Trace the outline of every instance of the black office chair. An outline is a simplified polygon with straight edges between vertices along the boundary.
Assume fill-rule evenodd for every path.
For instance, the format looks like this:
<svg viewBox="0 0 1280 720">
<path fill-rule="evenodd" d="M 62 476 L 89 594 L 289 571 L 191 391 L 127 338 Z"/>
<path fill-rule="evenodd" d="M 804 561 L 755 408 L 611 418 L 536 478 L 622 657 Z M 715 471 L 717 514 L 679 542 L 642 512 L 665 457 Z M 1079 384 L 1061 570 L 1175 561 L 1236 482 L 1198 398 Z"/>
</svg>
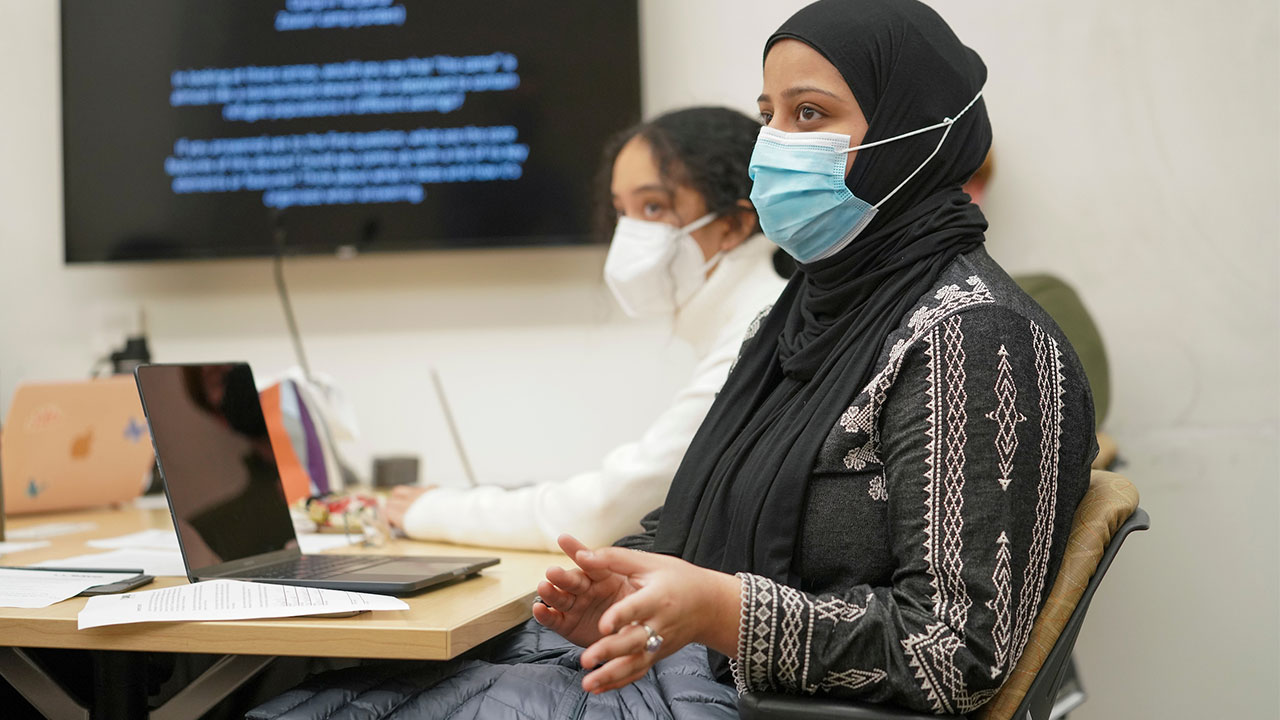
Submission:
<svg viewBox="0 0 1280 720">
<path fill-rule="evenodd" d="M 1002 694 L 1020 691 L 1012 676 L 990 704 L 967 718 L 987 720 L 1047 720 L 1060 717 L 1083 701 L 1083 694 L 1074 675 L 1072 652 L 1093 595 L 1126 537 L 1134 531 L 1150 528 L 1149 515 L 1136 504 L 1136 490 L 1133 490 L 1133 513 L 1113 532 L 1088 582 L 1048 653 L 1037 668 L 1025 666 L 1033 661 L 1029 648 L 1036 640 L 1045 614 L 1038 618 L 1027 650 L 1014 671 L 1035 674 L 1012 715 L 988 709 L 1000 703 Z M 967 720 L 966 716 L 929 714 L 841 699 L 766 693 L 750 693 L 740 698 L 739 709 L 741 720 L 940 720 Z M 1111 473 L 1095 471 L 1091 485 L 1119 480 L 1132 489 L 1125 480 Z M 1066 707 L 1053 712 L 1066 681 L 1071 685 L 1071 697 L 1064 698 Z M 1082 514 L 1089 499 L 1088 494 L 1077 512 L 1077 518 Z M 1078 519 L 1072 530 L 1072 541 L 1076 538 Z"/>
</svg>

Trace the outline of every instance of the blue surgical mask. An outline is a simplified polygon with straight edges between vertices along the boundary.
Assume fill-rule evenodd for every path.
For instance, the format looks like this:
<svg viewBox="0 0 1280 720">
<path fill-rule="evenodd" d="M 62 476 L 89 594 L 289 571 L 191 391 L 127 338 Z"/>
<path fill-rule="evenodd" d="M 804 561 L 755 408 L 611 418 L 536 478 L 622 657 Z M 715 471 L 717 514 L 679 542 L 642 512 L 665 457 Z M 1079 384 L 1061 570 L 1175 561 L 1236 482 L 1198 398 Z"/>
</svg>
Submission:
<svg viewBox="0 0 1280 720">
<path fill-rule="evenodd" d="M 852 147 L 850 135 L 819 132 L 790 133 L 762 126 L 749 166 L 749 174 L 754 183 L 750 196 L 765 235 L 802 264 L 829 258 L 844 248 L 867 227 L 880 207 L 912 179 L 938 152 L 954 124 L 982 95 L 981 90 L 955 118 L 946 118 L 941 122 L 887 139 Z M 938 129 L 944 130 L 935 150 L 900 184 L 874 205 L 854 195 L 844 183 L 848 154 Z"/>
</svg>

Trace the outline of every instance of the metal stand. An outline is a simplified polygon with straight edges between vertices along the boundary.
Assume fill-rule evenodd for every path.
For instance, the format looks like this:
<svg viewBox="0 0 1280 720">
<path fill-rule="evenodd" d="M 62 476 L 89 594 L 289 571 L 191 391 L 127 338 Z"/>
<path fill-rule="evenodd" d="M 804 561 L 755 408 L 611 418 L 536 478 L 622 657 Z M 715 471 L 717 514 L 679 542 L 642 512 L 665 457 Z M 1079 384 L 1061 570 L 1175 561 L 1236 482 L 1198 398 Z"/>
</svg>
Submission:
<svg viewBox="0 0 1280 720">
<path fill-rule="evenodd" d="M 72 698 L 65 688 L 45 672 L 36 661 L 19 648 L 0 647 L 0 675 L 45 717 L 55 719 L 89 720 L 89 711 Z"/>
<path fill-rule="evenodd" d="M 1070 660 L 1050 715 L 1050 720 L 1062 720 L 1067 717 L 1069 713 L 1084 703 L 1087 698 L 1087 694 L 1083 688 L 1073 656 Z"/>
<path fill-rule="evenodd" d="M 94 691 L 91 710 L 84 707 L 52 676 L 21 648 L 0 647 L 0 675 L 45 717 L 56 720 L 135 720 L 140 717 L 155 720 L 186 720 L 201 716 L 273 662 L 274 656 L 227 655 L 223 657 L 160 707 L 148 713 L 146 678 L 143 669 L 143 653 L 116 651 L 90 651 L 93 663 Z"/>
<path fill-rule="evenodd" d="M 184 720 L 200 717 L 228 695 L 259 673 L 275 660 L 274 656 L 225 655 L 186 687 L 161 706 L 150 713 L 150 720 Z"/>
</svg>

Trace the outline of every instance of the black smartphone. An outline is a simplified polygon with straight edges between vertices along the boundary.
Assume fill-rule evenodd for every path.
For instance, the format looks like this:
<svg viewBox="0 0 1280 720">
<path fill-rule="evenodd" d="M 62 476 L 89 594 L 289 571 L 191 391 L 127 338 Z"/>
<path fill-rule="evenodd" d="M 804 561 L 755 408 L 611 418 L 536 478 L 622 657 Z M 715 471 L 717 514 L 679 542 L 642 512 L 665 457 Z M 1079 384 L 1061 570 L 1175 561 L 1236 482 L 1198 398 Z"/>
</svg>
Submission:
<svg viewBox="0 0 1280 720">
<path fill-rule="evenodd" d="M 116 582 L 89 588 L 78 594 L 78 596 L 90 596 L 126 592 L 150 583 L 154 578 L 152 575 L 140 574 L 120 580 Z"/>
<path fill-rule="evenodd" d="M 124 575 L 120 580 L 110 583 L 91 587 L 81 592 L 76 596 L 88 596 L 117 593 L 131 590 L 144 585 L 152 581 L 154 577 L 145 573 L 140 569 L 88 568 L 35 567 L 0 566 L 1 569 L 58 572 L 85 573 L 111 573 Z"/>
</svg>

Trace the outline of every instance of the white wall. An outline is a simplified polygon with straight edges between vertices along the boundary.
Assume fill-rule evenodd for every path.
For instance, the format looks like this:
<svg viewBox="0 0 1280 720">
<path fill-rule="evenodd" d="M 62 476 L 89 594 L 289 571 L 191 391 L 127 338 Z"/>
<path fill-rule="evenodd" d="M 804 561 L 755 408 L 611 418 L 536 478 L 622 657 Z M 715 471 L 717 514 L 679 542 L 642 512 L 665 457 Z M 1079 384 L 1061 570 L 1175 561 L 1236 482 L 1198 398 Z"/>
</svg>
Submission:
<svg viewBox="0 0 1280 720">
<path fill-rule="evenodd" d="M 312 257 L 288 260 L 285 271 L 311 367 L 333 376 L 356 406 L 363 432 L 376 453 L 411 452 L 423 457 L 425 480 L 443 484 L 462 483 L 463 474 L 425 370 L 438 367 L 478 476 L 487 481 L 513 483 L 555 477 L 594 466 L 607 448 L 638 435 L 664 405 L 691 367 L 691 353 L 662 327 L 629 323 L 616 309 L 601 278 L 604 255 L 602 248 L 414 253 L 361 257 L 349 261 Z M 260 375 L 277 373 L 295 361 L 267 260 L 64 267 L 61 258 L 61 177 L 57 3 L 0 0 L 0 267 L 0 405 L 5 406 L 19 379 L 80 377 L 134 326 L 138 306 L 145 308 L 153 354 L 157 360 L 248 359 Z M 632 378 L 633 386 L 616 383 L 618 376 Z"/>
<path fill-rule="evenodd" d="M 991 69 L 987 95 L 1000 162 L 987 202 L 990 251 L 1011 270 L 1051 269 L 1074 282 L 1097 317 L 1111 355 L 1114 396 L 1108 425 L 1153 518 L 1153 531 L 1133 538 L 1100 591 L 1081 639 L 1078 654 L 1091 700 L 1075 717 L 1275 718 L 1278 706 L 1278 541 L 1280 289 L 1280 18 L 1273 0 L 1023 3 L 972 0 L 937 6 Z M 440 368 L 480 476 L 492 482 L 550 477 L 587 466 L 611 443 L 634 434 L 665 400 L 690 365 L 679 345 L 649 350 L 665 331 L 619 320 L 598 277 L 603 255 L 597 248 L 291 260 L 287 271 L 312 364 L 334 375 L 351 396 L 375 451 L 421 453 L 428 480 L 450 483 L 461 477 L 423 370 L 429 362 Z M 267 261 L 68 268 L 62 266 L 56 3 L 0 0 L 0 405 L 20 378 L 79 376 L 117 338 L 132 307 L 146 306 L 155 354 L 164 360 L 244 357 L 268 372 L 292 361 Z M 721 103 L 754 113 L 762 41 L 800 2 L 793 0 L 642 0 L 644 103 L 649 114 L 692 103 Z"/>
<path fill-rule="evenodd" d="M 1280 165 L 1280 34 L 1276 2 L 1143 1 L 1122 3 L 1088 0 L 1067 4 L 972 2 L 948 6 L 946 16 L 983 56 L 991 70 L 988 96 L 999 150 L 999 173 L 988 195 L 992 251 L 1012 269 L 1053 268 L 1074 282 L 1097 315 L 1110 355 L 1114 393 L 1108 426 L 1154 523 L 1151 532 L 1131 539 L 1102 587 L 1080 640 L 1079 658 L 1092 701 L 1076 717 L 1278 718 L 1278 608 L 1277 458 L 1280 225 L 1277 218 Z"/>
</svg>

